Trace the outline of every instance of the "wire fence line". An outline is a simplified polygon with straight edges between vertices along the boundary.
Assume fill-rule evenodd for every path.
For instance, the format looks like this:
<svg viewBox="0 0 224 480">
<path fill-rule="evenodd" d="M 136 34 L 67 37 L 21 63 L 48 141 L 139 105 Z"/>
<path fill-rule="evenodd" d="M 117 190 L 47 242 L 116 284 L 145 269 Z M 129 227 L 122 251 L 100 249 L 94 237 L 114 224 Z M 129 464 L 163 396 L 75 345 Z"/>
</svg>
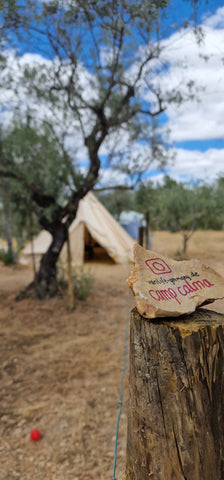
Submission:
<svg viewBox="0 0 224 480">
<path fill-rule="evenodd" d="M 125 329 L 124 348 L 123 361 L 120 388 L 120 397 L 118 405 L 119 406 L 115 437 L 114 451 L 113 472 L 112 476 L 112 480 L 116 480 L 115 474 L 116 472 L 117 451 L 118 439 L 121 412 L 121 411 L 123 404 L 122 405 L 123 395 L 123 388 L 124 378 L 128 348 L 128 344 L 129 324 L 129 304 L 130 290 L 129 290 L 127 295 L 126 308 L 126 325 Z"/>
</svg>

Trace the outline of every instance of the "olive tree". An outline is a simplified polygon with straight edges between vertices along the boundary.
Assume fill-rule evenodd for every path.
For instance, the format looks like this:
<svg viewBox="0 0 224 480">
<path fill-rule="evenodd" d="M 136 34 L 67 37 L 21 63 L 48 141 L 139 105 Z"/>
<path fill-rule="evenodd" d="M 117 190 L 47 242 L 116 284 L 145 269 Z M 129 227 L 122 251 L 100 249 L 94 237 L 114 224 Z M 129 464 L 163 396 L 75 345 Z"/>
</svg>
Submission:
<svg viewBox="0 0 224 480">
<path fill-rule="evenodd" d="M 56 263 L 68 234 L 68 229 L 75 217 L 80 200 L 96 185 L 106 166 L 118 172 L 121 179 L 129 178 L 133 185 L 151 165 L 162 169 L 168 158 L 161 131 L 156 120 L 165 112 L 166 102 L 176 100 L 176 91 L 162 95 L 157 78 L 164 70 L 164 65 L 159 61 L 162 48 L 161 22 L 166 13 L 169 0 L 78 0 L 28 1 L 20 4 L 10 0 L 1 2 L 2 12 L 0 33 L 2 44 L 1 67 L 1 92 L 9 84 L 14 96 L 9 95 L 7 105 L 2 100 L 2 118 L 8 119 L 8 126 L 15 113 L 23 118 L 29 116 L 29 126 L 41 136 L 44 128 L 48 128 L 60 151 L 60 162 L 56 161 L 54 168 L 46 150 L 40 163 L 40 143 L 20 150 L 18 159 L 15 149 L 12 154 L 4 145 L 8 135 L 15 136 L 12 129 L 3 128 L 0 162 L 0 175 L 22 182 L 29 192 L 41 227 L 49 231 L 52 236 L 52 243 L 42 259 L 36 279 L 45 295 L 56 276 Z M 51 178 L 56 189 L 49 187 L 49 182 L 43 180 L 41 169 L 50 167 L 45 179 Z M 63 195 L 58 195 L 57 185 L 64 181 Z M 24 166 L 29 162 L 29 173 Z M 80 171 L 81 162 L 86 162 Z M 35 149 L 39 152 L 35 158 Z"/>
</svg>

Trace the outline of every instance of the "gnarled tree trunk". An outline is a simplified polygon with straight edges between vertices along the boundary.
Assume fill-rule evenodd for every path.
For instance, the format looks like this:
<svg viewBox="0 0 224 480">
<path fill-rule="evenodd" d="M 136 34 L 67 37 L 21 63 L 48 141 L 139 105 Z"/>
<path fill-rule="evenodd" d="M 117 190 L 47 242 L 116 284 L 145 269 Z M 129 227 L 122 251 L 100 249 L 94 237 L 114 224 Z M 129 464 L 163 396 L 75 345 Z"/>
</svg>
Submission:
<svg viewBox="0 0 224 480">
<path fill-rule="evenodd" d="M 33 282 L 23 291 L 17 296 L 17 299 L 20 300 L 27 296 L 27 292 L 34 290 L 38 298 L 42 299 L 48 295 L 54 296 L 58 292 L 57 269 L 57 262 L 62 249 L 64 244 L 67 240 L 68 231 L 65 224 L 58 221 L 52 234 L 53 238 L 51 243 L 47 251 L 41 259 L 40 264 L 39 270 L 35 273 L 35 277 Z"/>
<path fill-rule="evenodd" d="M 47 251 L 43 256 L 41 260 L 39 269 L 37 273 L 36 272 L 35 284 L 38 295 L 41 298 L 45 296 L 48 293 L 52 294 L 56 292 L 57 288 L 57 269 L 56 264 L 64 244 L 67 239 L 67 231 L 66 227 L 64 223 L 61 222 L 56 225 L 53 233 L 53 237 L 52 242 Z"/>
</svg>

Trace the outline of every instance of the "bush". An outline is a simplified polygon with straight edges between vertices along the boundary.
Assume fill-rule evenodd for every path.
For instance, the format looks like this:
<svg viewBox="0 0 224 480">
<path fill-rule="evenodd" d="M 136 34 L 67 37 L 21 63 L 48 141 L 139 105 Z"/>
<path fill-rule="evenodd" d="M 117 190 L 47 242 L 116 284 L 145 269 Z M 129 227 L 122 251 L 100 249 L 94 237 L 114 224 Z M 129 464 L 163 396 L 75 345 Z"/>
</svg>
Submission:
<svg viewBox="0 0 224 480">
<path fill-rule="evenodd" d="M 78 267 L 72 270 L 72 282 L 74 291 L 74 295 L 77 299 L 82 301 L 86 300 L 90 292 L 94 282 L 94 277 L 89 271 L 85 272 L 83 268 Z M 58 261 L 58 280 L 62 293 L 67 289 L 67 272 L 63 264 Z"/>
<path fill-rule="evenodd" d="M 78 270 L 73 270 L 72 274 L 72 278 L 74 289 L 74 294 L 76 298 L 82 301 L 86 300 L 89 294 L 94 282 L 94 276 L 89 272 L 84 272 L 83 268 Z"/>
<path fill-rule="evenodd" d="M 1 261 L 6 265 L 13 265 L 17 262 L 15 262 L 15 257 L 13 252 L 11 251 L 7 252 L 3 251 L 0 251 L 0 261 Z"/>
</svg>

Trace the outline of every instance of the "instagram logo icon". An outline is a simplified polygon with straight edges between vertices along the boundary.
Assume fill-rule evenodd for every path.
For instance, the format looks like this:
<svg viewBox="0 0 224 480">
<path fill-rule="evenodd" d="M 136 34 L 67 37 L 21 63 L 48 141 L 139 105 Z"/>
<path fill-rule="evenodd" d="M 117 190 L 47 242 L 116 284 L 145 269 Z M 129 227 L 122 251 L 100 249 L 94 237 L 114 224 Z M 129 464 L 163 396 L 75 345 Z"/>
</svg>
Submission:
<svg viewBox="0 0 224 480">
<path fill-rule="evenodd" d="M 153 258 L 155 259 L 146 260 L 145 263 L 150 270 L 156 275 L 158 275 L 167 274 L 172 272 L 172 270 L 163 259 L 159 258 Z"/>
</svg>

